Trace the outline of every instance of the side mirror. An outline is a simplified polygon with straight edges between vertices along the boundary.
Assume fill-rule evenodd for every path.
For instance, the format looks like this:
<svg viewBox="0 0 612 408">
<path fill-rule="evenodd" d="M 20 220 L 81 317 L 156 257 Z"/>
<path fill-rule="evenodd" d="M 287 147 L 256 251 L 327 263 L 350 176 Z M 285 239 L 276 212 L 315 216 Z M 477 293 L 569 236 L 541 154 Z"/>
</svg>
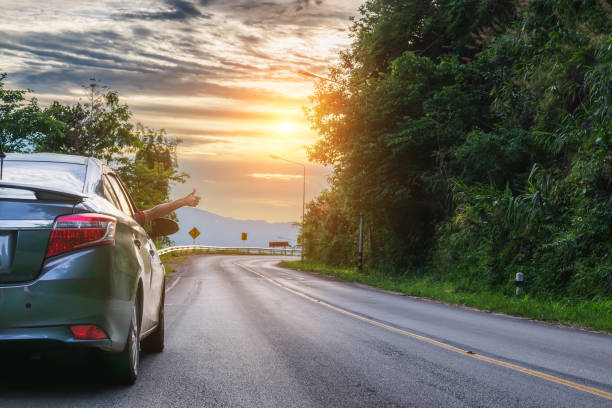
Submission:
<svg viewBox="0 0 612 408">
<path fill-rule="evenodd" d="M 178 224 L 174 221 L 169 219 L 163 218 L 159 218 L 151 221 L 151 235 L 153 238 L 170 235 L 176 233 L 179 229 Z"/>
</svg>

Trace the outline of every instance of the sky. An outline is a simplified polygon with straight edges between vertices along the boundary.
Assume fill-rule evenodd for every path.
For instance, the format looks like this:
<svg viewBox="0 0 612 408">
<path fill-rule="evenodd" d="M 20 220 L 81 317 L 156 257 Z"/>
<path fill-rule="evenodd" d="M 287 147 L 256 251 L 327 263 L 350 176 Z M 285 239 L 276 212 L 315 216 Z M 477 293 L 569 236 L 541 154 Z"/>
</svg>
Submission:
<svg viewBox="0 0 612 408">
<path fill-rule="evenodd" d="M 305 147 L 313 144 L 318 137 L 302 113 L 314 88 L 312 81 L 299 75 L 298 69 L 324 75 L 337 60 L 339 51 L 349 46 L 349 17 L 357 15 L 362 0 L 168 0 L 132 1 L 0 0 L 0 72 L 8 72 L 7 87 L 31 89 L 43 107 L 54 100 L 72 104 L 83 97 L 82 85 L 94 78 L 118 92 L 122 101 L 130 106 L 134 120 L 152 128 L 165 129 L 169 136 L 182 138 L 178 151 L 179 168 L 191 175 L 187 183 L 173 187 L 172 198 L 180 197 L 195 188 L 203 198 L 199 207 L 217 214 L 242 219 L 261 219 L 271 221 L 300 221 L 302 209 L 302 167 L 275 159 L 270 154 L 306 164 L 307 201 L 311 199 L 326 187 L 330 169 L 308 161 Z"/>
</svg>

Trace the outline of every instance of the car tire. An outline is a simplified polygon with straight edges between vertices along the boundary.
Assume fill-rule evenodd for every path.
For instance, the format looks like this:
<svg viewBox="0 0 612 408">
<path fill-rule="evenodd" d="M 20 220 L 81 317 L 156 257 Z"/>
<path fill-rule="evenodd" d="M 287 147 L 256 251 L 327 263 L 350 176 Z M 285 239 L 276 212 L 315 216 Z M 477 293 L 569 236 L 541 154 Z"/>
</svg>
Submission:
<svg viewBox="0 0 612 408">
<path fill-rule="evenodd" d="M 136 304 L 133 307 L 131 320 L 127 338 L 126 344 L 122 352 L 111 356 L 111 366 L 114 377 L 119 383 L 127 385 L 134 384 L 137 378 L 140 355 L 140 336 L 138 315 Z"/>
<path fill-rule="evenodd" d="M 165 291 L 165 281 L 162 287 L 162 292 L 158 314 L 158 326 L 142 342 L 143 350 L 149 352 L 158 353 L 163 351 L 164 347 L 164 313 Z"/>
</svg>

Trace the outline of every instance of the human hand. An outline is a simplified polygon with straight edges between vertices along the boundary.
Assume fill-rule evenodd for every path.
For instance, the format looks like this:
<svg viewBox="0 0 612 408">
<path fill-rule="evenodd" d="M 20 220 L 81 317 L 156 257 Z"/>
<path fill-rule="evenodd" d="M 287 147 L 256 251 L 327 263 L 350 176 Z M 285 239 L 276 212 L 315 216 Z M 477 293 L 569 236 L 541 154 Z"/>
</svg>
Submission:
<svg viewBox="0 0 612 408">
<path fill-rule="evenodd" d="M 198 205 L 201 198 L 200 196 L 195 196 L 196 191 L 194 188 L 193 191 L 188 195 L 183 198 L 184 204 L 190 206 L 194 207 Z"/>
</svg>

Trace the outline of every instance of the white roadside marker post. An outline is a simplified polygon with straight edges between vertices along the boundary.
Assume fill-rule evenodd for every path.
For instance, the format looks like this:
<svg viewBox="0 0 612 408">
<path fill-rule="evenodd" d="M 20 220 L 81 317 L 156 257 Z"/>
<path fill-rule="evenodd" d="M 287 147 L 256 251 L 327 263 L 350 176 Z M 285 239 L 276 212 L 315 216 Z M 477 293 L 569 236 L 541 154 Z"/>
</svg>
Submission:
<svg viewBox="0 0 612 408">
<path fill-rule="evenodd" d="M 522 272 L 518 272 L 515 277 L 516 287 L 516 296 L 518 296 L 522 295 L 524 291 L 523 289 L 524 275 Z"/>
</svg>

